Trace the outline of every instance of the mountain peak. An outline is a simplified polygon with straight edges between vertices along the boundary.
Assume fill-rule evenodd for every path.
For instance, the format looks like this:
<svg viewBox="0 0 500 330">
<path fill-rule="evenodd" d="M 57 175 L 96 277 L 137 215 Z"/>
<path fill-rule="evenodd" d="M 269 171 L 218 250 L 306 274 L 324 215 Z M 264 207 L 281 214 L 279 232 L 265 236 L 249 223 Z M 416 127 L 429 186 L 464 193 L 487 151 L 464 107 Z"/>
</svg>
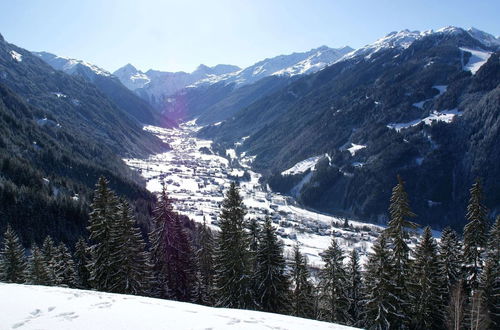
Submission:
<svg viewBox="0 0 500 330">
<path fill-rule="evenodd" d="M 1 33 L 0 34 L 0 42 L 4 42 L 5 40 Z"/>
</svg>

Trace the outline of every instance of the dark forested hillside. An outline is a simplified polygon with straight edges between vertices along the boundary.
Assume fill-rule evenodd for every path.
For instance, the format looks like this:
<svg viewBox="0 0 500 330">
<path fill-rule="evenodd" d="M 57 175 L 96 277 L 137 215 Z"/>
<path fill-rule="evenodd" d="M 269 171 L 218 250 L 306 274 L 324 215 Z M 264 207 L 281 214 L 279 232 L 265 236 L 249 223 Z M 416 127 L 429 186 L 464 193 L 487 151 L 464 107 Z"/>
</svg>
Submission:
<svg viewBox="0 0 500 330">
<path fill-rule="evenodd" d="M 489 207 L 493 214 L 500 210 L 498 159 L 499 123 L 499 100 L 500 66 L 498 53 L 471 36 L 469 32 L 456 28 L 451 28 L 421 36 L 407 47 L 390 46 L 368 53 L 364 50 L 317 73 L 300 79 L 279 91 L 258 100 L 219 125 L 207 127 L 199 133 L 229 147 L 244 136 L 250 136 L 238 150 L 257 156 L 253 167 L 265 173 L 274 188 L 290 194 L 290 183 L 300 179 L 291 180 L 278 173 L 309 157 L 325 154 L 331 159 L 320 162 L 311 176 L 303 184 L 298 195 L 300 201 L 306 205 L 323 211 L 344 213 L 376 221 L 385 219 L 389 189 L 398 173 L 406 179 L 419 222 L 439 226 L 450 224 L 458 227 L 462 225 L 467 189 L 475 177 L 483 178 Z M 467 63 L 478 60 L 477 56 L 489 56 L 489 60 L 473 73 Z M 357 144 L 360 149 L 350 151 Z"/>
<path fill-rule="evenodd" d="M 121 110 L 91 83 L 55 70 L 29 52 L 0 40 L 0 231 L 9 223 L 18 231 L 25 242 L 33 240 L 39 243 L 41 238 L 48 234 L 66 242 L 74 242 L 85 230 L 89 203 L 95 182 L 99 176 L 104 175 L 109 178 L 112 187 L 134 202 L 139 215 L 149 213 L 148 206 L 153 200 L 153 196 L 140 186 L 140 179 L 130 171 L 120 158 L 128 156 L 142 156 L 165 149 L 165 145 L 157 138 L 142 130 L 142 125 Z"/>
</svg>

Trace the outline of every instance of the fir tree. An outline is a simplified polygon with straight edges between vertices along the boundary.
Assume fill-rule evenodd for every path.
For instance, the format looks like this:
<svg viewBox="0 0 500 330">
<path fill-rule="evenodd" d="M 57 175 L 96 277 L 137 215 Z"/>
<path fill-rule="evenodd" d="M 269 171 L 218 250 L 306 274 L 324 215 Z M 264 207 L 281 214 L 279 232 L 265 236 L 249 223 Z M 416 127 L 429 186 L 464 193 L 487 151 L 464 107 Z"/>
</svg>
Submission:
<svg viewBox="0 0 500 330">
<path fill-rule="evenodd" d="M 397 329 L 397 321 L 400 316 L 398 313 L 398 299 L 393 294 L 395 286 L 393 270 L 389 248 L 385 235 L 380 235 L 373 247 L 373 251 L 370 255 L 366 267 L 365 279 L 366 293 L 366 299 L 364 302 L 364 306 L 366 318 L 366 328 L 371 329 L 385 330 L 388 329 Z"/>
<path fill-rule="evenodd" d="M 198 266 L 198 270 L 197 297 L 196 302 L 209 305 L 213 305 L 214 301 L 213 293 L 214 279 L 214 239 L 211 230 L 206 224 L 205 217 L 202 226 L 199 226 L 199 242 L 200 246 L 196 253 L 196 258 Z"/>
<path fill-rule="evenodd" d="M 293 262 L 291 269 L 291 277 L 293 288 L 290 301 L 291 305 L 291 315 L 299 317 L 310 318 L 314 318 L 314 301 L 315 299 L 313 290 L 313 286 L 309 279 L 309 271 L 307 265 L 307 260 L 301 253 L 298 245 L 295 245 L 294 250 Z"/>
<path fill-rule="evenodd" d="M 277 313 L 284 313 L 288 308 L 288 291 L 289 285 L 288 280 L 285 274 L 285 270 L 286 264 L 283 255 L 283 247 L 282 243 L 277 237 L 275 228 L 273 226 L 270 218 L 266 217 L 259 237 L 259 241 L 256 259 L 256 268 L 254 273 L 255 283 L 258 283 L 256 290 L 256 300 L 259 308 L 263 311 Z"/>
<path fill-rule="evenodd" d="M 353 249 L 350 255 L 347 272 L 348 278 L 347 291 L 349 303 L 349 307 L 348 311 L 349 315 L 349 324 L 355 326 L 361 325 L 361 321 L 363 312 L 362 300 L 363 296 L 363 285 L 361 275 L 361 268 L 359 259 L 359 255 L 356 249 Z"/>
<path fill-rule="evenodd" d="M 174 241 L 173 258 L 172 257 L 173 265 L 171 268 L 173 272 L 170 277 L 173 281 L 170 286 L 173 291 L 174 299 L 181 301 L 193 301 L 193 284 L 195 280 L 196 272 L 195 256 L 190 241 L 181 221 L 180 217 L 177 214 L 174 219 L 174 224 L 173 228 L 175 237 Z"/>
<path fill-rule="evenodd" d="M 27 266 L 24 253 L 24 249 L 21 244 L 17 235 L 12 228 L 8 225 L 5 233 L 4 234 L 3 247 L 0 253 L 0 280 L 10 283 L 24 283 L 26 279 L 26 270 Z"/>
<path fill-rule="evenodd" d="M 168 197 L 164 188 L 154 212 L 154 229 L 151 235 L 152 246 L 151 249 L 151 254 L 153 270 L 153 277 L 154 295 L 163 298 L 169 298 L 181 301 L 191 301 L 193 295 L 195 279 L 195 271 L 194 256 L 187 236 L 178 215 L 173 212 L 172 202 Z"/>
<path fill-rule="evenodd" d="M 445 307 L 443 299 L 443 279 L 438 256 L 438 249 L 437 244 L 432 236 L 430 227 L 425 227 L 421 240 L 415 251 L 415 261 L 413 267 L 413 283 L 415 286 L 413 308 L 413 326 L 418 329 L 441 329 L 444 325 L 444 311 Z"/>
<path fill-rule="evenodd" d="M 215 268 L 215 281 L 217 301 L 216 306 L 234 308 L 250 308 L 254 307 L 251 285 L 250 274 L 250 258 L 248 248 L 248 238 L 244 228 L 244 222 L 245 208 L 238 190 L 235 183 L 233 181 L 222 203 L 222 208 L 220 214 L 220 232 L 216 240 L 216 245 L 214 262 Z"/>
<path fill-rule="evenodd" d="M 111 280 L 111 276 L 116 273 L 118 266 L 113 259 L 113 254 L 116 249 L 113 239 L 113 233 L 117 216 L 117 196 L 108 187 L 108 182 L 104 177 L 100 177 L 96 187 L 95 193 L 91 209 L 89 225 L 88 229 L 90 233 L 89 239 L 92 244 L 90 248 L 92 259 L 89 265 L 91 276 L 90 280 L 93 288 L 102 291 L 110 291 L 113 285 Z"/>
<path fill-rule="evenodd" d="M 392 293 L 397 300 L 398 314 L 400 315 L 398 327 L 405 328 L 410 324 L 411 302 L 409 277 L 410 261 L 409 257 L 410 249 L 405 240 L 407 236 L 406 228 L 414 229 L 418 226 L 407 219 L 417 216 L 410 209 L 408 196 L 404 188 L 404 183 L 399 175 L 398 178 L 398 183 L 393 189 L 389 207 L 390 219 L 388 226 L 384 233 L 389 237 L 391 245 L 393 273 L 395 277 L 395 287 Z"/>
<path fill-rule="evenodd" d="M 456 283 L 452 285 L 450 295 L 448 307 L 448 311 L 446 321 L 449 330 L 460 330 L 464 328 L 465 313 L 465 309 L 467 300 L 467 296 L 464 289 L 464 281 L 460 278 Z"/>
<path fill-rule="evenodd" d="M 48 235 L 44 240 L 41 251 L 47 268 L 49 281 L 48 285 L 56 285 L 56 277 L 57 279 L 56 271 L 56 267 L 54 257 L 56 254 L 56 247 L 53 240 L 51 236 Z"/>
<path fill-rule="evenodd" d="M 498 216 L 489 233 L 488 252 L 484 268 L 480 278 L 480 287 L 483 292 L 483 296 L 484 304 L 487 310 L 488 317 L 491 322 L 490 328 L 500 328 L 500 216 Z"/>
<path fill-rule="evenodd" d="M 148 292 L 151 274 L 149 264 L 148 255 L 145 249 L 145 244 L 140 231 L 135 225 L 135 220 L 132 214 L 132 210 L 128 202 L 122 201 L 119 206 L 119 210 L 116 230 L 114 230 L 112 239 L 115 241 L 117 248 L 114 252 L 113 258 L 118 265 L 117 272 L 112 275 L 112 282 L 111 291 L 125 294 L 144 295 Z"/>
<path fill-rule="evenodd" d="M 443 295 L 445 303 L 448 302 L 453 286 L 461 277 L 461 262 L 462 256 L 461 247 L 461 243 L 455 231 L 453 231 L 450 227 L 446 227 L 442 232 L 439 247 L 440 267 L 443 274 L 444 282 L 444 290 Z"/>
<path fill-rule="evenodd" d="M 168 197 L 164 187 L 160 196 L 157 204 L 154 210 L 153 223 L 153 230 L 150 234 L 151 248 L 150 253 L 153 270 L 153 296 L 161 298 L 172 298 L 172 293 L 170 290 L 167 276 L 169 275 L 172 256 L 171 257 L 173 225 L 175 215 L 173 211 L 172 201 Z"/>
<path fill-rule="evenodd" d="M 57 248 L 54 257 L 55 276 L 56 286 L 75 287 L 77 278 L 73 259 L 71 254 L 65 244 L 61 242 Z"/>
<path fill-rule="evenodd" d="M 36 244 L 33 244 L 32 249 L 32 254 L 29 260 L 28 281 L 30 284 L 41 285 L 50 285 L 51 283 L 49 276 L 48 266 L 44 257 L 40 249 Z"/>
<path fill-rule="evenodd" d="M 80 238 L 77 242 L 75 246 L 75 251 L 74 255 L 75 261 L 75 268 L 77 280 L 76 283 L 76 287 L 82 289 L 90 289 L 90 273 L 88 267 L 91 259 L 90 257 L 89 248 L 87 244 L 83 238 Z"/>
<path fill-rule="evenodd" d="M 467 213 L 466 217 L 468 221 L 464 228 L 464 259 L 466 266 L 467 274 L 467 279 L 469 286 L 473 289 L 477 289 L 480 270 L 482 266 L 482 253 L 486 244 L 486 235 L 487 223 L 486 216 L 487 210 L 483 203 L 483 195 L 481 183 L 479 179 L 477 179 L 470 190 L 470 195 L 471 195 L 467 209 Z"/>
<path fill-rule="evenodd" d="M 321 255 L 322 259 L 325 263 L 324 267 L 320 270 L 319 276 L 320 306 L 320 319 L 337 323 L 347 323 L 349 317 L 348 313 L 349 303 L 347 295 L 347 287 L 348 283 L 347 274 L 343 264 L 344 256 L 343 252 L 333 237 L 330 246 Z"/>
</svg>

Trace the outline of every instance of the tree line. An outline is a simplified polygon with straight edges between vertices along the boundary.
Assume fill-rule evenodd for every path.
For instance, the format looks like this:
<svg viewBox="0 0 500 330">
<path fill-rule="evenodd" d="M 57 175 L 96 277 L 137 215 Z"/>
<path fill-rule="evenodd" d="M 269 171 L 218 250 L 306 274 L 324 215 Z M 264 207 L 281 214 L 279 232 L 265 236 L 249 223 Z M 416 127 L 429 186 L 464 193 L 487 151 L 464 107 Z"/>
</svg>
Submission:
<svg viewBox="0 0 500 330">
<path fill-rule="evenodd" d="M 219 217 L 220 231 L 212 232 L 205 221 L 191 230 L 187 229 L 180 215 L 173 211 L 173 203 L 164 189 L 160 195 L 153 213 L 151 233 L 141 233 L 130 205 L 111 190 L 106 179 L 99 178 L 91 207 L 87 239 L 82 238 L 75 244 L 73 255 L 64 243 L 56 245 L 49 235 L 40 248 L 33 244 L 28 260 L 16 234 L 9 225 L 5 233 L 0 256 L 0 280 L 7 282 L 62 286 L 169 299 L 213 306 L 256 310 L 290 315 L 373 329 L 494 329 L 500 326 L 500 216 L 489 226 L 480 180 L 473 184 L 466 216 L 467 220 L 462 239 L 450 228 L 444 229 L 438 242 L 433 236 L 430 227 L 425 228 L 416 247 L 408 243 L 409 231 L 418 226 L 410 220 L 416 215 L 412 212 L 403 181 L 398 176 L 398 183 L 393 189 L 389 207 L 390 221 L 373 245 L 363 267 L 356 249 L 347 254 L 333 237 L 330 245 L 321 255 L 323 265 L 318 271 L 311 269 L 299 246 L 295 245 L 291 260 L 285 260 L 283 246 L 269 217 L 261 221 L 245 219 L 245 207 L 236 184 L 232 183 L 222 203 Z"/>
</svg>

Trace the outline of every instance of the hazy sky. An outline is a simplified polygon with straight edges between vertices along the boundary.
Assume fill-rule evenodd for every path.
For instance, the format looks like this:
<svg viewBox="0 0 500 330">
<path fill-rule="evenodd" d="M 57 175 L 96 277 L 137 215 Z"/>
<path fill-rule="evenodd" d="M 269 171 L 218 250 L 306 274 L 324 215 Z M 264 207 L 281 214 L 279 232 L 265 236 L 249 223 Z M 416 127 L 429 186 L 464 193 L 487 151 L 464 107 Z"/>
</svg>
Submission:
<svg viewBox="0 0 500 330">
<path fill-rule="evenodd" d="M 304 51 L 323 45 L 334 47 L 348 45 L 354 48 L 370 43 L 392 31 L 404 29 L 417 30 L 437 29 L 444 26 L 453 25 L 467 28 L 473 26 L 498 36 L 500 32 L 500 1 L 463 0 L 415 0 L 411 1 L 361 0 L 208 0 L 202 1 L 178 0 L 78 0 L 0 0 L 0 33 L 10 42 L 30 50 L 45 50 L 56 54 L 85 60 L 112 71 L 130 62 L 144 71 L 150 68 L 172 71 L 193 71 L 201 62 L 210 66 L 221 63 L 238 65 L 244 67 L 264 58 L 299 51 Z"/>
</svg>

